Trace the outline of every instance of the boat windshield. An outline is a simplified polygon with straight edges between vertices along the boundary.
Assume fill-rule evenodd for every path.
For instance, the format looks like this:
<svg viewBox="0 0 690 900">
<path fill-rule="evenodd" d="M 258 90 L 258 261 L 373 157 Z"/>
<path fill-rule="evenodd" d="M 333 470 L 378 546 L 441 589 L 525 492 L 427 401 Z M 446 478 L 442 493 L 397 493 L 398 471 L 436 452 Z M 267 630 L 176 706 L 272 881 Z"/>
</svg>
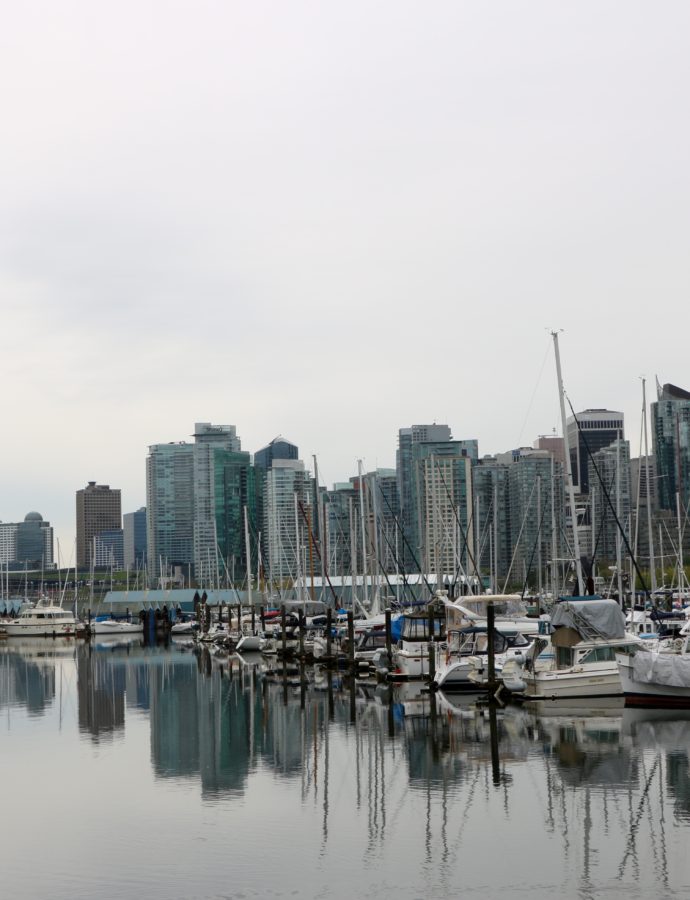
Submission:
<svg viewBox="0 0 690 900">
<path fill-rule="evenodd" d="M 493 600 L 495 615 L 506 618 L 527 617 L 527 608 L 519 598 L 507 600 Z M 487 616 L 487 603 L 482 600 L 469 597 L 463 597 L 460 604 L 474 614 L 483 618 Z"/>
</svg>

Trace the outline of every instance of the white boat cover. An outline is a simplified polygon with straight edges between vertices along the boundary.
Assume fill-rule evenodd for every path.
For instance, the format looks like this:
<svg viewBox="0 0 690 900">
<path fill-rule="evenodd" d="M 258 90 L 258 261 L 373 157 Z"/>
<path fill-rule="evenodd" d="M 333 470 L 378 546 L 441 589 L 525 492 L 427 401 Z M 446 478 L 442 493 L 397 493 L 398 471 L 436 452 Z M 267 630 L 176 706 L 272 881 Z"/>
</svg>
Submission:
<svg viewBox="0 0 690 900">
<path fill-rule="evenodd" d="M 633 658 L 633 680 L 642 683 L 690 688 L 690 654 L 659 653 L 651 651 L 652 652 L 637 652 Z"/>
<path fill-rule="evenodd" d="M 625 638 L 625 618 L 616 600 L 601 598 L 584 600 L 566 600 L 560 601 L 553 606 L 551 613 L 551 622 L 553 629 L 561 626 L 574 629 L 585 638 L 590 637 L 589 631 L 595 631 L 597 636 L 609 639 Z"/>
</svg>

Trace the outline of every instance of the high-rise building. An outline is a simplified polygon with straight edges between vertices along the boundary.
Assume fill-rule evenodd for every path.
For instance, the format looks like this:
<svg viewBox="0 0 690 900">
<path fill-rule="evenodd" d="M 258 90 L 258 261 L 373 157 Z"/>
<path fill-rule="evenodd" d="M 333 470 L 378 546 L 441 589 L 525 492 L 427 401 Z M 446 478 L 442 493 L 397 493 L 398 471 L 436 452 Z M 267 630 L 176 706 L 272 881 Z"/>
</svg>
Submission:
<svg viewBox="0 0 690 900">
<path fill-rule="evenodd" d="M 245 581 L 247 574 L 247 558 L 244 523 L 244 513 L 246 508 L 252 572 L 257 572 L 261 525 L 259 517 L 261 507 L 260 496 L 263 486 L 264 472 L 251 464 L 250 453 L 243 451 L 235 451 L 215 448 L 213 462 L 215 483 L 214 487 L 215 525 L 218 553 L 220 557 L 221 573 L 235 583 Z M 260 550 L 264 556 L 265 547 Z"/>
<path fill-rule="evenodd" d="M 193 563 L 194 538 L 194 445 L 185 442 L 150 445 L 146 466 L 147 500 L 146 504 L 148 569 L 151 576 L 161 576 L 173 566 L 181 566 L 188 571 Z"/>
<path fill-rule="evenodd" d="M 151 575 L 161 575 L 177 565 L 189 573 L 193 565 L 197 582 L 202 585 L 214 584 L 222 571 L 222 550 L 219 551 L 217 485 L 222 484 L 217 471 L 217 460 L 225 460 L 227 454 L 241 453 L 241 445 L 235 426 L 195 423 L 194 445 L 187 442 L 151 445 L 147 462 L 147 523 L 148 567 Z"/>
<path fill-rule="evenodd" d="M 475 547 L 474 553 L 479 571 L 484 578 L 490 577 L 494 591 L 499 593 L 507 574 L 511 558 L 509 520 L 508 485 L 508 463 L 501 462 L 494 456 L 484 456 L 472 469 L 474 503 Z"/>
<path fill-rule="evenodd" d="M 660 510 L 675 511 L 677 494 L 683 511 L 687 510 L 690 502 L 690 393 L 671 384 L 665 384 L 659 391 L 657 401 L 651 404 L 654 454 L 656 462 L 657 493 Z"/>
<path fill-rule="evenodd" d="M 438 576 L 453 583 L 459 574 L 474 576 L 473 553 L 474 540 L 472 516 L 473 503 L 472 492 L 472 459 L 464 442 L 459 441 L 415 442 L 411 449 L 412 477 L 412 504 L 414 512 L 411 521 L 412 548 L 421 571 Z"/>
<path fill-rule="evenodd" d="M 27 567 L 36 569 L 43 568 L 51 568 L 54 562 L 53 551 L 53 529 L 49 522 L 44 521 L 40 513 L 36 512 L 29 512 L 21 523 L 0 523 L 0 565 L 18 569 Z"/>
<path fill-rule="evenodd" d="M 617 545 L 621 543 L 621 556 L 625 557 L 627 553 L 622 537 L 621 527 L 626 535 L 628 543 L 632 544 L 631 509 L 630 447 L 628 441 L 621 440 L 596 452 L 593 458 L 600 477 L 590 480 L 590 519 L 592 555 L 597 562 L 615 563 L 617 558 Z M 617 517 L 621 526 L 615 522 Z"/>
<path fill-rule="evenodd" d="M 99 485 L 91 480 L 85 488 L 77 491 L 76 498 L 77 565 L 83 568 L 90 567 L 94 551 L 94 539 L 103 532 L 121 528 L 121 493 L 119 489 L 111 489 L 109 485 Z"/>
<path fill-rule="evenodd" d="M 254 455 L 254 465 L 265 470 L 270 469 L 274 460 L 297 460 L 299 455 L 298 447 L 281 436 L 277 436 L 265 447 L 257 451 Z"/>
<path fill-rule="evenodd" d="M 588 494 L 592 477 L 591 456 L 599 450 L 610 445 L 616 440 L 624 438 L 624 413 L 603 409 L 587 409 L 567 419 L 566 424 L 573 479 L 576 491 L 580 494 Z"/>
<path fill-rule="evenodd" d="M 94 560 L 94 566 L 98 568 L 102 567 L 120 571 L 124 566 L 124 536 L 123 529 L 111 529 L 105 530 L 94 536 L 93 546 Z"/>
<path fill-rule="evenodd" d="M 142 507 L 138 510 L 123 515 L 123 544 L 124 564 L 126 568 L 134 570 L 143 568 L 146 562 L 147 552 L 146 507 Z"/>
<path fill-rule="evenodd" d="M 302 561 L 298 555 L 306 544 L 306 530 L 300 510 L 295 508 L 300 502 L 305 506 L 311 502 L 311 488 L 309 474 L 305 470 L 303 461 L 297 460 L 278 460 L 274 459 L 271 468 L 266 471 L 264 494 L 264 525 L 263 532 L 267 537 L 268 566 L 271 579 L 275 582 L 295 578 L 301 569 Z"/>
<path fill-rule="evenodd" d="M 446 442 L 452 440 L 451 430 L 448 425 L 435 423 L 424 425 L 415 425 L 398 430 L 398 448 L 396 454 L 396 465 L 403 550 L 404 567 L 408 572 L 416 568 L 413 532 L 415 514 L 413 503 L 413 472 L 412 449 L 415 444 L 423 442 Z"/>
<path fill-rule="evenodd" d="M 509 539 L 511 558 L 507 582 L 512 586 L 528 584 L 532 588 L 545 587 L 550 560 L 553 564 L 562 557 L 564 543 L 563 538 L 565 530 L 565 497 L 563 471 L 550 452 L 545 450 L 533 450 L 528 453 L 520 453 L 507 468 L 507 484 Z"/>
<path fill-rule="evenodd" d="M 210 423 L 196 423 L 194 436 L 195 442 L 193 450 L 194 562 L 196 577 L 200 584 L 215 584 L 219 569 L 217 523 L 217 507 L 215 495 L 216 479 L 215 469 L 216 451 L 237 453 L 241 451 L 241 444 L 234 426 L 223 425 L 215 426 Z"/>
</svg>

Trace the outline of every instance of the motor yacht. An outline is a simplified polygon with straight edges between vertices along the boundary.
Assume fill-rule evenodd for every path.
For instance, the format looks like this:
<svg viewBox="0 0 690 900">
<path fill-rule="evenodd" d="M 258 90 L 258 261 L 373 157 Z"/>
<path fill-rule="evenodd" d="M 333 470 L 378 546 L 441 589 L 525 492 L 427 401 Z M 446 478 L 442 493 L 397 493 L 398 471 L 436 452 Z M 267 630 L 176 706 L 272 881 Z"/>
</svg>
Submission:
<svg viewBox="0 0 690 900">
<path fill-rule="evenodd" d="M 14 619 L 2 623 L 8 637 L 74 637 L 77 633 L 79 624 L 72 612 L 57 605 L 51 605 L 40 601 L 34 606 L 26 608 Z"/>
</svg>

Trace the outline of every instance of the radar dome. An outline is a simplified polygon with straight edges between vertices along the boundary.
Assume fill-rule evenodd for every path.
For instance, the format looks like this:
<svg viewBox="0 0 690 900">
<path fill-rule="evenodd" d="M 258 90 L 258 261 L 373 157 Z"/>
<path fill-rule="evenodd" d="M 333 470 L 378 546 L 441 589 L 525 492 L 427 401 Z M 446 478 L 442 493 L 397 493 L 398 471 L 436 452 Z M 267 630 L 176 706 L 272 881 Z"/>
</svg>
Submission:
<svg viewBox="0 0 690 900">
<path fill-rule="evenodd" d="M 42 522 L 43 518 L 41 514 L 35 511 L 30 511 L 32 512 L 27 513 L 25 517 L 25 522 Z"/>
</svg>

